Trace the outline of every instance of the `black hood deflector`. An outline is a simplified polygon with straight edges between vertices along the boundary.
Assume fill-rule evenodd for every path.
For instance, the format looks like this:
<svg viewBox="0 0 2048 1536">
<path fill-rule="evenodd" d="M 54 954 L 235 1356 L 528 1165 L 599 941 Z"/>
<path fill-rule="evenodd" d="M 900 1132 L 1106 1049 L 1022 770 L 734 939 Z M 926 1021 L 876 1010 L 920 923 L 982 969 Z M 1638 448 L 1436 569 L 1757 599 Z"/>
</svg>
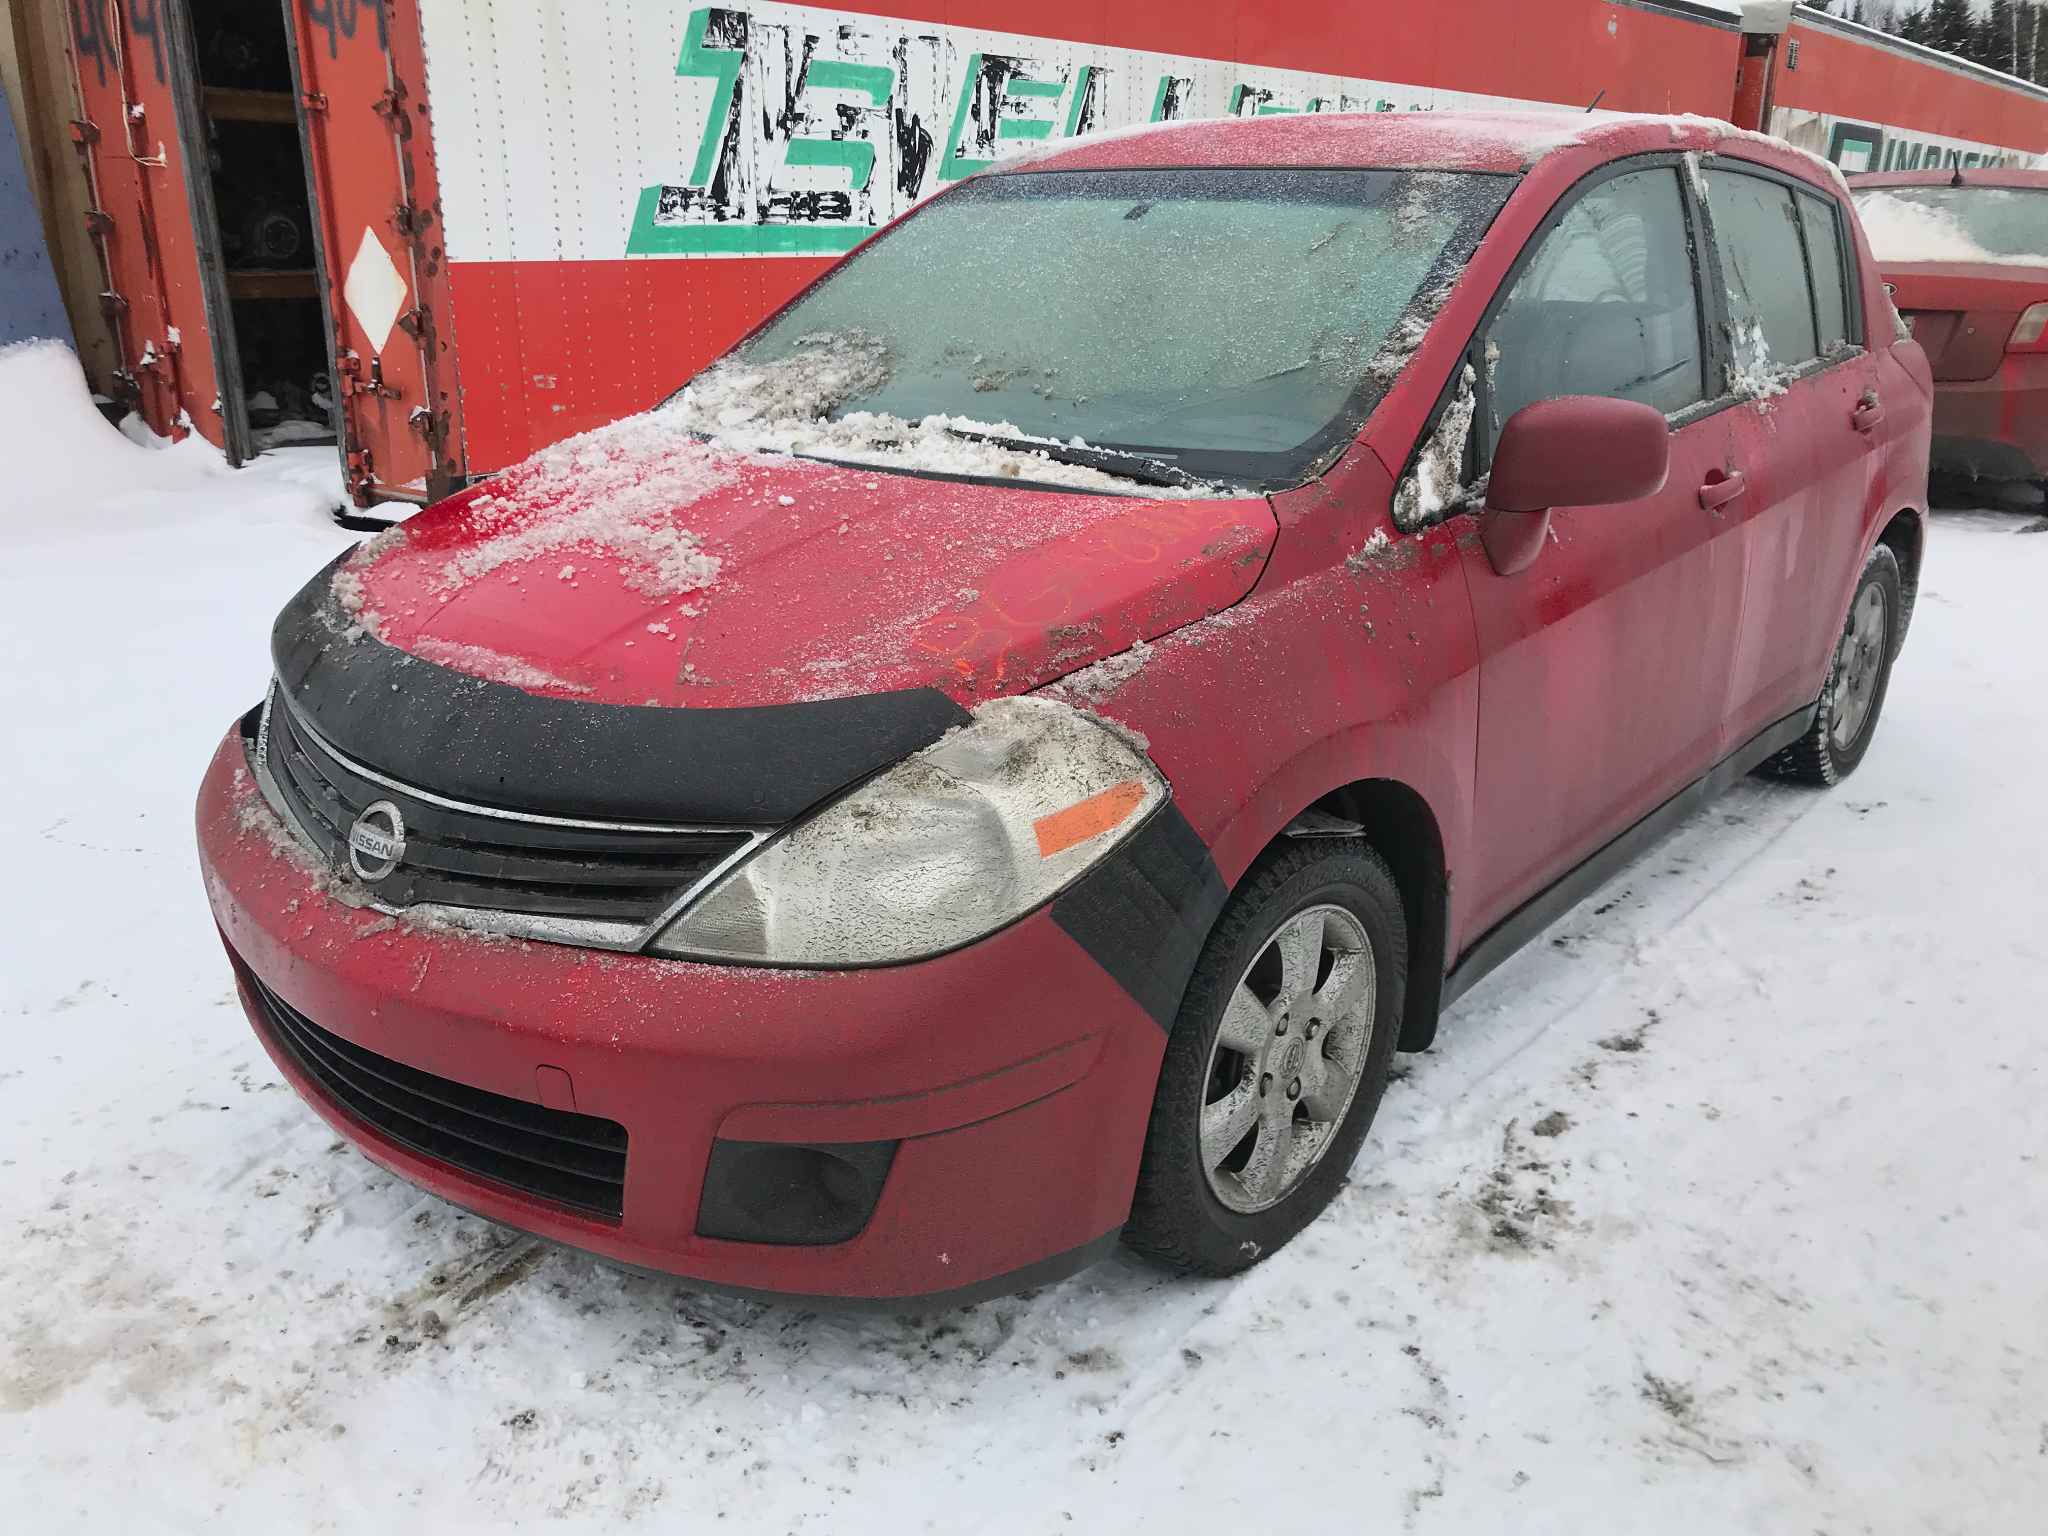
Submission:
<svg viewBox="0 0 2048 1536">
<path fill-rule="evenodd" d="M 337 560 L 322 571 L 287 604 L 272 630 L 276 673 L 293 706 L 327 741 L 362 764 L 415 788 L 480 805 L 572 818 L 680 824 L 779 824 L 935 741 L 970 716 L 941 690 L 925 688 L 785 705 L 737 708 L 646 707 L 559 699 L 470 676 L 385 644 L 358 629 L 331 594 Z"/>
</svg>

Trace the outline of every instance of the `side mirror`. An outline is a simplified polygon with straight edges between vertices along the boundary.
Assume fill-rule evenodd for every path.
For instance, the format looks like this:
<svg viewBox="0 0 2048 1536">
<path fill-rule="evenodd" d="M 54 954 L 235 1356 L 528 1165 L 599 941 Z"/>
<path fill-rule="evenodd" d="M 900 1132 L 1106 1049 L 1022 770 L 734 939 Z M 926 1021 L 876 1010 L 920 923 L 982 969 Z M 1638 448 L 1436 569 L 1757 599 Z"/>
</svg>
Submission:
<svg viewBox="0 0 2048 1536">
<path fill-rule="evenodd" d="M 1502 576 L 1527 568 L 1541 551 L 1553 508 L 1603 505 L 1644 499 L 1661 491 L 1669 474 L 1669 426 L 1661 412 L 1637 402 L 1590 396 L 1565 396 L 1528 405 L 1507 420 L 1495 449 L 1481 521 L 1482 538 L 1492 566 Z"/>
</svg>

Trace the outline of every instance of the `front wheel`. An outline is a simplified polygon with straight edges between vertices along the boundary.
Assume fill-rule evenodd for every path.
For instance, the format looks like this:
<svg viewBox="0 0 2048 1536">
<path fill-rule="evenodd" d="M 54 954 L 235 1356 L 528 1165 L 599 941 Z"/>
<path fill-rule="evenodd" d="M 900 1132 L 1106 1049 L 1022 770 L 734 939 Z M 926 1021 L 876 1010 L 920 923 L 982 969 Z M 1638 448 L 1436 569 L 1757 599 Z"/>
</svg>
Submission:
<svg viewBox="0 0 2048 1536">
<path fill-rule="evenodd" d="M 1173 1029 L 1161 1071 L 1125 1241 L 1136 1251 L 1176 1269 L 1219 1276 L 1241 1271 L 1287 1242 L 1328 1204 L 1344 1181 L 1384 1092 L 1401 1019 L 1407 964 L 1406 925 L 1398 888 L 1382 859 L 1356 839 L 1314 839 L 1286 845 L 1260 862 L 1241 884 L 1207 942 Z"/>
<path fill-rule="evenodd" d="M 1903 589 L 1896 557 L 1888 546 L 1877 545 L 1868 557 L 1831 663 L 1813 723 L 1801 739 L 1769 759 L 1765 768 L 1780 777 L 1817 786 L 1833 786 L 1854 770 L 1868 750 L 1887 691 L 1891 666 L 1898 648 Z"/>
</svg>

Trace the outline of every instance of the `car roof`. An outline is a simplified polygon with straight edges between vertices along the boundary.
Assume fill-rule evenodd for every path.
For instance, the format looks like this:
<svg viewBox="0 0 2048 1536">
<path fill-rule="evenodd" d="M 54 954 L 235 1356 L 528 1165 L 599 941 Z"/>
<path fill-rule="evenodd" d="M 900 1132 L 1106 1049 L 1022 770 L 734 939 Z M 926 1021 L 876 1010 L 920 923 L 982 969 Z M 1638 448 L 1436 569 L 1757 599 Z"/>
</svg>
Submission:
<svg viewBox="0 0 2048 1536">
<path fill-rule="evenodd" d="M 1684 151 L 1741 155 L 1809 179 L 1839 185 L 1839 173 L 1821 158 L 1712 118 L 1563 110 L 1313 113 L 1137 125 L 1062 141 L 1004 158 L 989 174 L 1068 170 L 1183 168 L 1376 168 L 1505 173 L 1524 171 L 1550 155 L 1582 150 L 1590 163 L 1641 153 Z"/>
<path fill-rule="evenodd" d="M 1962 169 L 1930 169 L 1859 174 L 1847 178 L 1852 190 L 1889 187 L 1926 187 L 1953 186 L 2048 190 L 2048 170 L 2028 170 L 2012 168 L 1994 167 Z"/>
</svg>

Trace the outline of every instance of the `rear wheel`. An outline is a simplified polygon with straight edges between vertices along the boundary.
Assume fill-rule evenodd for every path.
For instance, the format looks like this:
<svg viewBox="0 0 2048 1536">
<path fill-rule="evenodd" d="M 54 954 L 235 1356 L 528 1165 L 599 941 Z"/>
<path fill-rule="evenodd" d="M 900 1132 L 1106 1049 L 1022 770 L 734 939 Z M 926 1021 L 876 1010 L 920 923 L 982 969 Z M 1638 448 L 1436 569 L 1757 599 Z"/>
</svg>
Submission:
<svg viewBox="0 0 2048 1536">
<path fill-rule="evenodd" d="M 1890 671 L 1899 643 L 1903 588 L 1896 558 L 1891 548 L 1880 544 L 1873 549 L 1862 573 L 1829 669 L 1813 724 L 1798 742 L 1777 754 L 1764 765 L 1774 774 L 1798 782 L 1831 787 L 1854 770 L 1869 747 L 1887 691 Z"/>
<path fill-rule="evenodd" d="M 1313 839 L 1289 844 L 1257 865 L 1237 890 L 1202 954 L 1168 1043 L 1125 1240 L 1135 1250 L 1178 1269 L 1214 1275 L 1234 1274 L 1284 1244 L 1328 1204 L 1344 1181 L 1384 1092 L 1401 1016 L 1407 964 L 1405 920 L 1398 890 L 1383 860 L 1356 839 Z"/>
</svg>

